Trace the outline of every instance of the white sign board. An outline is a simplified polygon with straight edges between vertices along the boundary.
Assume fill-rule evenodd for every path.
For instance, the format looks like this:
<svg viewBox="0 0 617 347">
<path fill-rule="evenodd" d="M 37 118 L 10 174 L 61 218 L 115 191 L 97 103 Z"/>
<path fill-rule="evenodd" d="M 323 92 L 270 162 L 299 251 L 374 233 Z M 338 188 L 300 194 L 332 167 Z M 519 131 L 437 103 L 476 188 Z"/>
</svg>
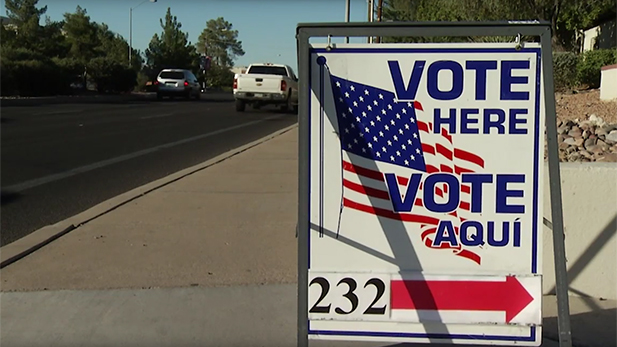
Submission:
<svg viewBox="0 0 617 347">
<path fill-rule="evenodd" d="M 312 45 L 310 60 L 310 160 L 310 219 L 308 275 L 309 338 L 427 343 L 524 345 L 541 344 L 541 278 L 542 174 L 544 155 L 544 102 L 539 44 L 527 43 L 520 50 L 512 43 L 438 44 L 347 44 L 328 49 L 323 45 Z"/>
</svg>

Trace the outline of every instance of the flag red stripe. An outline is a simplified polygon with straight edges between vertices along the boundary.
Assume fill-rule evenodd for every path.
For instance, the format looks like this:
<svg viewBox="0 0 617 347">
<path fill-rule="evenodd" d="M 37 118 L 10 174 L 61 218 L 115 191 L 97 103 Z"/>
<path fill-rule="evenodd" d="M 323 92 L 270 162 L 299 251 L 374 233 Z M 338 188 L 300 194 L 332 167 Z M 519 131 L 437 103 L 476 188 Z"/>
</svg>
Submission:
<svg viewBox="0 0 617 347">
<path fill-rule="evenodd" d="M 417 121 L 418 130 L 423 131 L 427 133 L 429 132 L 428 127 L 429 126 L 425 123 L 420 121 Z"/>
<path fill-rule="evenodd" d="M 461 250 L 457 253 L 455 253 L 455 255 L 463 257 L 469 259 L 473 261 L 479 265 L 481 264 L 481 257 L 475 253 L 472 252 L 468 250 L 463 250 L 465 249 Z"/>
<path fill-rule="evenodd" d="M 433 146 L 423 143 L 422 146 L 422 148 L 423 152 L 433 154 L 431 155 L 435 155 L 436 154 L 435 149 Z"/>
<path fill-rule="evenodd" d="M 384 200 L 390 201 L 389 192 L 385 191 L 374 188 L 368 187 L 352 182 L 348 180 L 344 179 L 343 182 L 343 186 L 353 191 L 373 197 Z M 416 198 L 414 202 L 414 205 L 422 207 L 423 206 L 422 199 Z"/>
<path fill-rule="evenodd" d="M 452 151 L 451 151 L 444 146 L 438 143 L 436 145 L 436 151 L 447 159 L 451 161 L 453 160 L 453 155 Z"/>
<path fill-rule="evenodd" d="M 420 102 L 419 101 L 416 101 L 412 102 L 412 103 L 414 107 L 414 109 L 419 109 L 417 110 L 423 111 L 423 108 Z"/>
<path fill-rule="evenodd" d="M 480 167 L 484 167 L 484 161 L 482 158 L 475 154 L 456 148 L 454 150 L 454 156 L 459 159 L 474 163 Z"/>
<path fill-rule="evenodd" d="M 474 171 L 464 168 L 460 167 L 455 165 L 455 173 L 459 175 L 461 175 L 463 173 L 473 173 Z"/>
<path fill-rule="evenodd" d="M 426 169 L 427 173 L 434 173 L 439 172 L 439 169 L 431 165 L 426 165 Z"/>
<path fill-rule="evenodd" d="M 450 167 L 446 165 L 442 164 L 440 166 L 441 172 L 453 173 L 453 169 Z"/>
<path fill-rule="evenodd" d="M 350 172 L 376 180 L 380 181 L 384 181 L 383 173 L 376 171 L 357 166 L 346 161 L 343 161 L 343 169 Z"/>
<path fill-rule="evenodd" d="M 349 189 L 357 192 L 363 194 L 373 197 L 385 200 L 390 200 L 388 192 L 373 188 L 364 186 L 350 181 L 345 179 L 343 181 L 343 186 Z"/>
<path fill-rule="evenodd" d="M 461 191 L 465 193 L 470 194 L 471 190 L 470 186 L 465 185 L 461 185 Z"/>
<path fill-rule="evenodd" d="M 441 135 L 445 138 L 451 143 L 452 143 L 452 138 L 450 134 L 449 136 L 449 134 L 445 128 L 441 128 Z"/>
<path fill-rule="evenodd" d="M 343 161 L 343 170 L 362 176 L 376 180 L 384 182 L 385 180 L 383 175 L 381 172 L 369 169 L 355 165 L 346 161 Z M 400 185 L 407 185 L 410 179 L 399 176 L 397 176 L 397 180 Z"/>
<path fill-rule="evenodd" d="M 346 187 L 357 192 L 385 200 L 389 200 L 389 194 L 385 191 L 361 185 L 344 179 L 342 184 Z M 375 171 L 367 169 L 345 162 L 344 163 L 344 168 L 348 171 L 384 182 L 383 175 L 379 178 L 376 178 Z M 435 190 L 435 196 L 444 197 L 444 189 L 447 194 L 447 184 L 443 189 L 436 187 Z M 397 177 L 400 185 L 408 185 L 408 180 L 401 177 Z M 461 191 L 463 192 L 470 193 L 470 186 L 461 185 Z M 465 206 L 461 203 L 461 209 L 469 210 L 469 203 L 464 202 Z M 363 173 L 369 173 L 366 175 Z"/>
<path fill-rule="evenodd" d="M 344 197 L 343 202 L 343 206 L 350 208 L 375 215 L 386 218 L 406 222 L 424 223 L 427 224 L 437 225 L 440 219 L 425 216 L 408 213 L 397 213 L 384 209 L 374 207 L 358 203 L 350 200 Z"/>
</svg>

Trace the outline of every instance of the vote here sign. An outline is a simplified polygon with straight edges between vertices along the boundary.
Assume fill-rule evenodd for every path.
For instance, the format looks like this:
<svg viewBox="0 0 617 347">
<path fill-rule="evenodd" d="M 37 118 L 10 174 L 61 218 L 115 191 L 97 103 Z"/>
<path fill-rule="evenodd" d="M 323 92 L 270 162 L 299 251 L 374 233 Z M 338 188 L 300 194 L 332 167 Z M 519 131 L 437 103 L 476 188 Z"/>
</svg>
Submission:
<svg viewBox="0 0 617 347">
<path fill-rule="evenodd" d="M 347 45 L 330 49 L 313 44 L 310 59 L 310 168 L 309 299 L 309 337 L 315 339 L 346 339 L 467 344 L 539 345 L 541 338 L 541 188 L 544 153 L 544 110 L 540 45 L 530 43 L 517 50 L 511 43 Z"/>
</svg>

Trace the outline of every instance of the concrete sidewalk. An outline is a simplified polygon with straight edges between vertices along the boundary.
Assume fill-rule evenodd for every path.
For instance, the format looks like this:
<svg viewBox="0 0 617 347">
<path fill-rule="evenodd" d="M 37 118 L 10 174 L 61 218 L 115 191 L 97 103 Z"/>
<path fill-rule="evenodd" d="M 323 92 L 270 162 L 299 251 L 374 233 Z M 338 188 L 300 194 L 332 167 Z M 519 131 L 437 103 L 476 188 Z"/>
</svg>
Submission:
<svg viewBox="0 0 617 347">
<path fill-rule="evenodd" d="M 1 308 L 2 346 L 283 346 L 295 346 L 296 286 L 297 129 L 293 129 L 260 145 L 234 155 L 228 159 L 190 174 L 169 179 L 157 189 L 141 189 L 143 196 L 121 197 L 74 218 L 77 228 L 26 257 L 0 270 L 2 285 Z M 615 346 L 615 301 L 571 298 L 573 334 L 575 346 Z M 544 346 L 557 347 L 556 308 L 554 297 L 545 297 Z M 310 346 L 383 346 L 387 344 L 312 342 Z"/>
</svg>

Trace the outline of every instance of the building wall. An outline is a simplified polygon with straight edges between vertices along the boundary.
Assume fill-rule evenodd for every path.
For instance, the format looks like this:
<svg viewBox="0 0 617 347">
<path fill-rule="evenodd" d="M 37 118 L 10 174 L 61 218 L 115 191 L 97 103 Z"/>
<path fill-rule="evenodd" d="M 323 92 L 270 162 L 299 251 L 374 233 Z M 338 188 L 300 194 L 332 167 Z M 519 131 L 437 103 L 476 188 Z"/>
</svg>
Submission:
<svg viewBox="0 0 617 347">
<path fill-rule="evenodd" d="M 617 237 L 617 163 L 560 163 L 564 229 L 570 295 L 617 300 Z M 543 243 L 543 290 L 545 294 L 555 294 L 555 278 L 552 230 L 545 225 Z M 545 166 L 544 189 L 544 218 L 551 221 L 551 217 L 548 170 Z"/>
<path fill-rule="evenodd" d="M 617 100 L 617 64 L 602 67 L 601 73 L 600 94 L 600 100 Z"/>
<path fill-rule="evenodd" d="M 584 31 L 583 38 L 582 50 L 585 51 L 597 49 L 605 49 L 617 47 L 617 19 L 611 19 L 597 26 Z"/>
</svg>

